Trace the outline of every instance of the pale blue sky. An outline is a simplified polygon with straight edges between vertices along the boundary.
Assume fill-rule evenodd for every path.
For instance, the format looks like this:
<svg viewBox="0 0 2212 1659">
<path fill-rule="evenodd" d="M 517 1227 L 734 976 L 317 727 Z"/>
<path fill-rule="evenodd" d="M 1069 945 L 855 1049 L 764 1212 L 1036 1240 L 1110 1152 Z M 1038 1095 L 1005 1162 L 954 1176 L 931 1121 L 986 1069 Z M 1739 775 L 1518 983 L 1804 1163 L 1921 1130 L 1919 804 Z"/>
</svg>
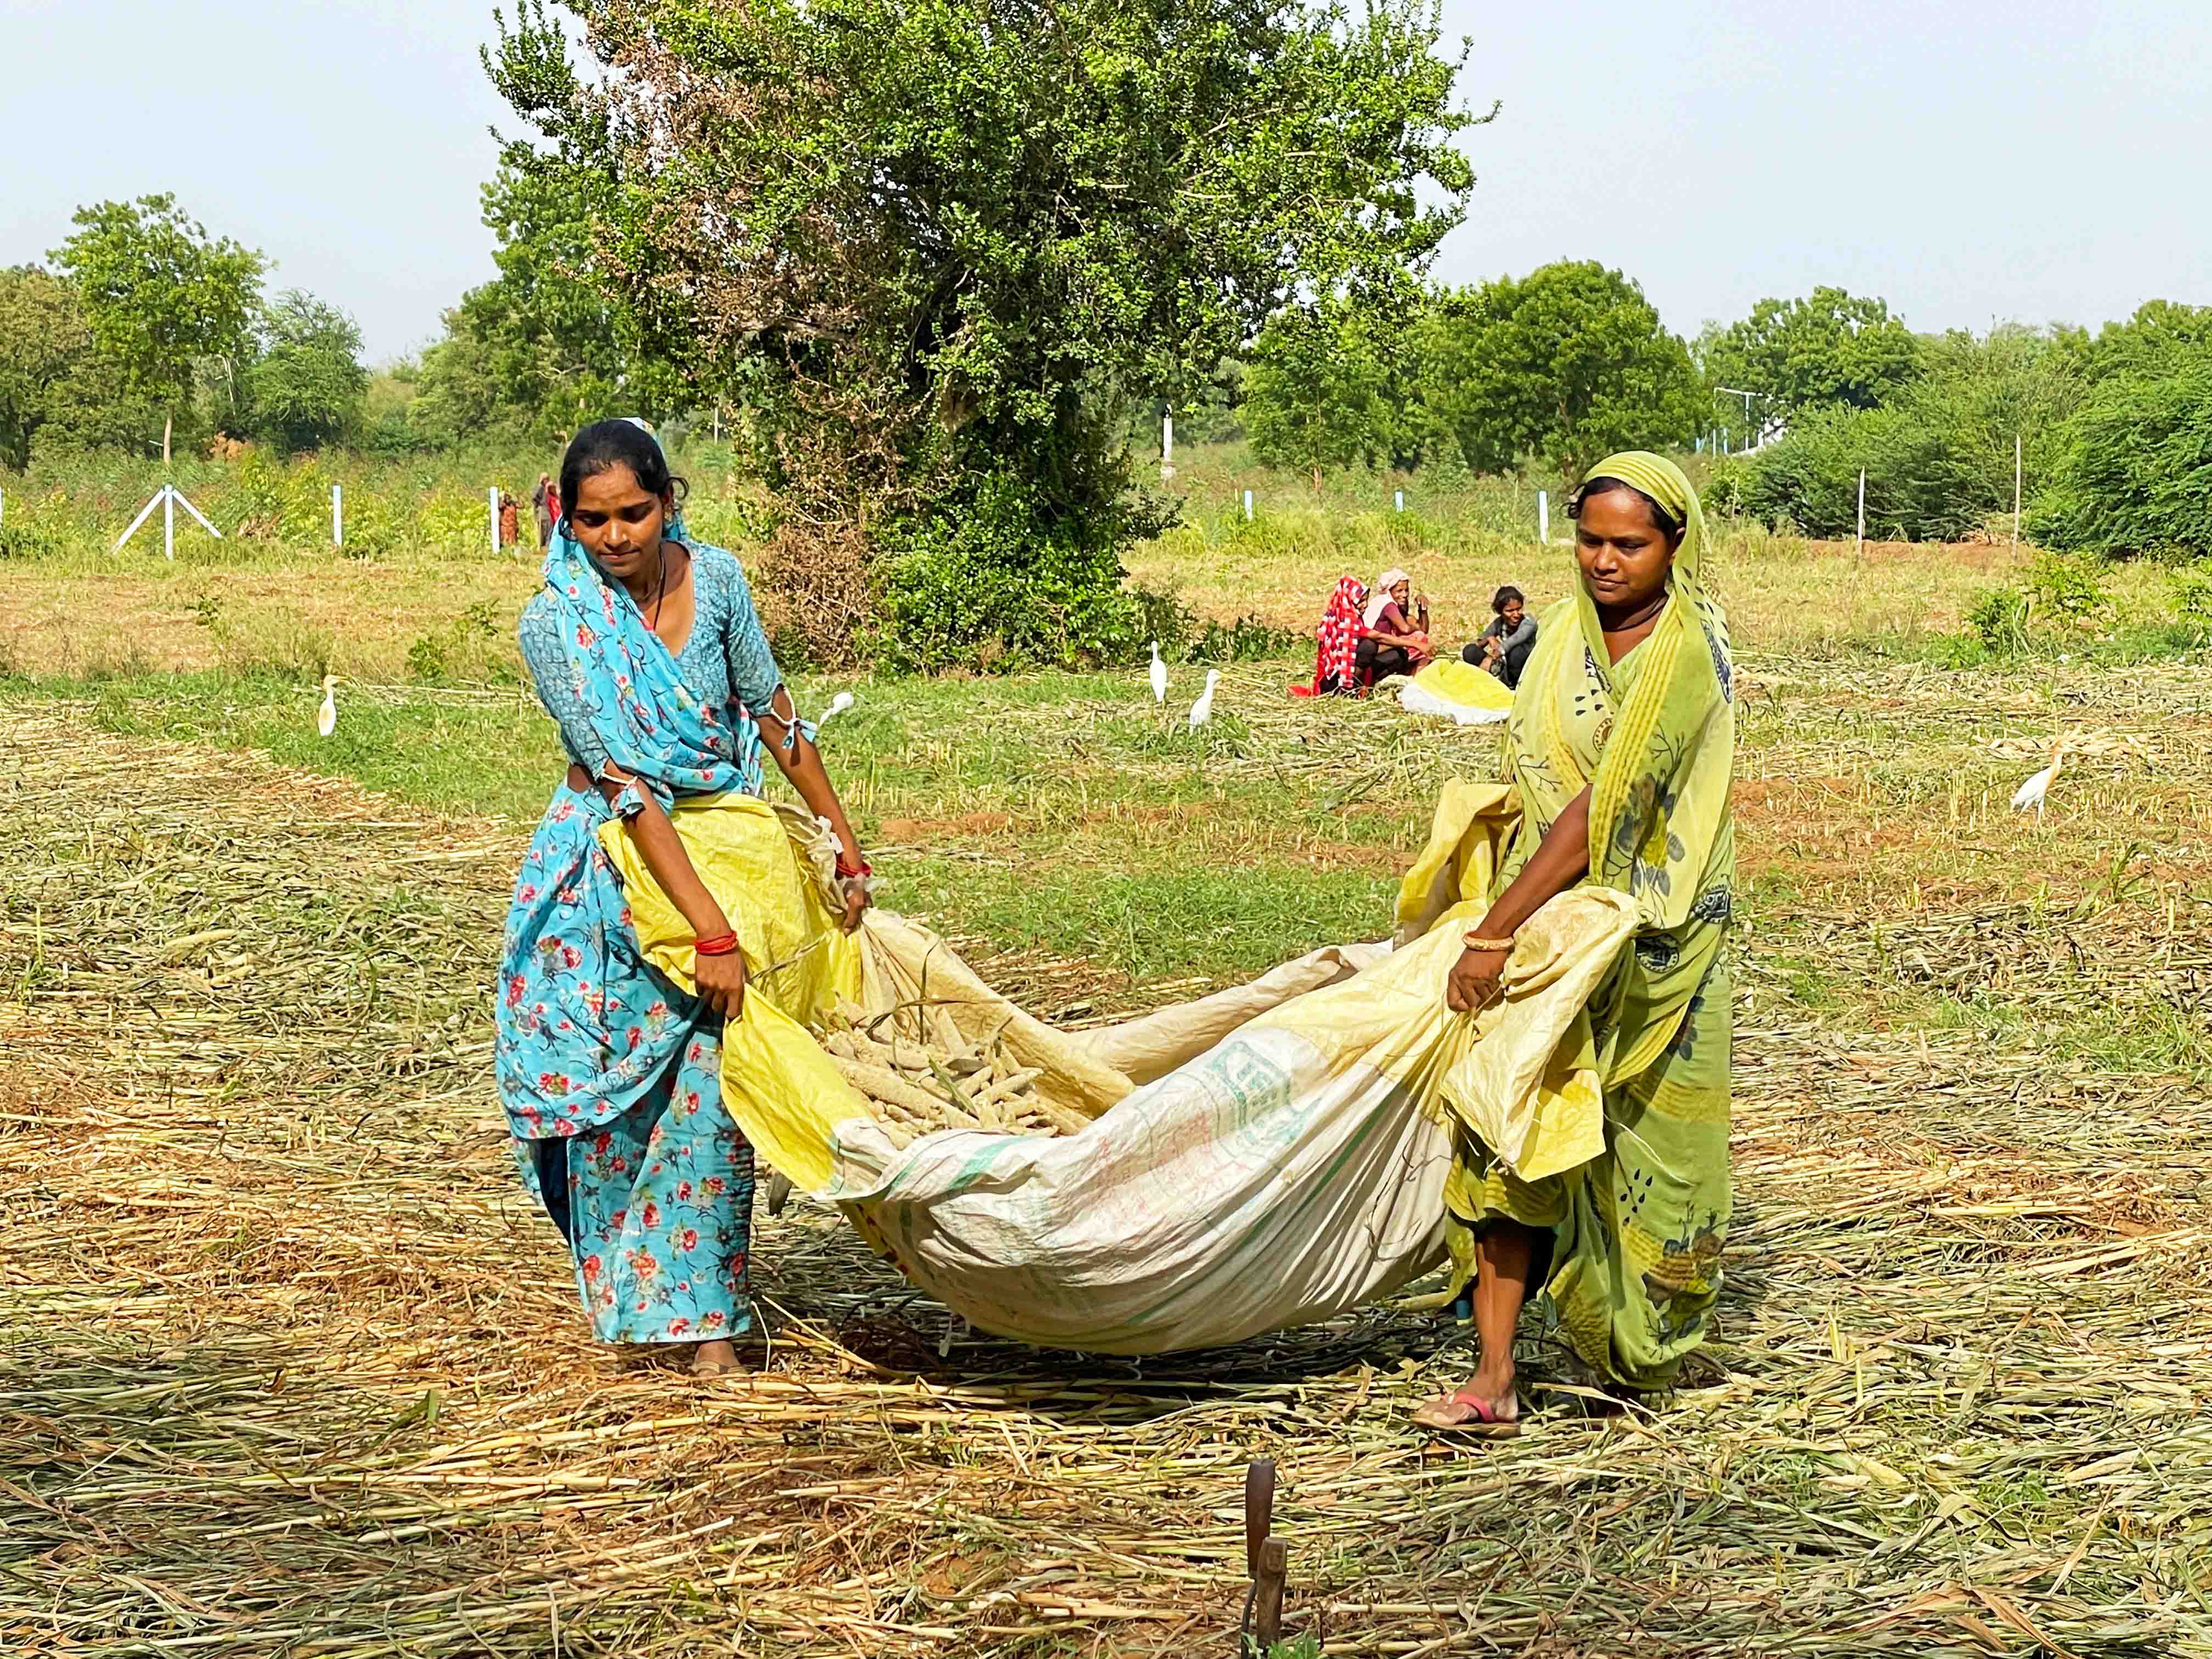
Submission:
<svg viewBox="0 0 2212 1659">
<path fill-rule="evenodd" d="M 1831 283 L 1884 295 L 1917 328 L 1986 327 L 1993 319 L 2100 322 L 2154 296 L 2212 304 L 2212 4 L 2203 0 L 1875 0 L 1507 4 L 1445 0 L 1447 30 L 1475 36 L 1461 94 L 1474 107 L 1504 100 L 1499 120 L 1466 137 L 1479 179 L 1468 222 L 1447 245 L 1437 273 L 1454 282 L 1517 272 L 1558 257 L 1596 257 L 1636 276 L 1675 329 L 1741 314 L 1757 298 Z M 477 193 L 495 160 L 488 126 L 508 121 L 475 55 L 492 32 L 491 7 L 475 0 L 231 0 L 221 6 L 181 0 L 0 0 L 0 264 L 40 258 L 66 235 L 77 203 L 170 189 L 211 229 L 259 246 L 276 262 L 276 284 L 303 287 L 350 310 L 380 361 L 434 338 L 440 310 L 492 271 Z"/>
</svg>

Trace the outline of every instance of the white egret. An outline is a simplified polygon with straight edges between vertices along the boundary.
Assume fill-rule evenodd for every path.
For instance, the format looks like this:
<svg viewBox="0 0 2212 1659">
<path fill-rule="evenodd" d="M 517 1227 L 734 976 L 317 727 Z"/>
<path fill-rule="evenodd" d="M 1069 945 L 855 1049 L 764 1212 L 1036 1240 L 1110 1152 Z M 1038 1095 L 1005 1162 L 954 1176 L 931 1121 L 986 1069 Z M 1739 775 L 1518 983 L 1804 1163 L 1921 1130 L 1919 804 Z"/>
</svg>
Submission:
<svg viewBox="0 0 2212 1659">
<path fill-rule="evenodd" d="M 333 734 L 337 720 L 337 711 L 335 702 L 335 676 L 325 674 L 321 680 L 323 696 L 316 718 L 316 726 L 319 736 L 327 738 Z"/>
<path fill-rule="evenodd" d="M 1169 684 L 1167 667 L 1159 653 L 1157 640 L 1151 641 L 1150 684 L 1157 703 L 1164 703 Z"/>
<path fill-rule="evenodd" d="M 2051 750 L 2051 764 L 2029 777 L 2012 798 L 2011 805 L 2015 810 L 2025 811 L 2033 806 L 2040 822 L 2044 814 L 2049 788 L 2057 777 L 2062 769 L 2065 743 L 2063 738 Z"/>
<path fill-rule="evenodd" d="M 1194 731 L 1206 725 L 1212 717 L 1215 689 L 1221 677 L 1218 670 L 1209 669 L 1206 674 L 1205 689 L 1191 707 L 1188 718 L 1188 728 Z"/>
<path fill-rule="evenodd" d="M 855 705 L 857 700 L 854 695 L 849 691 L 841 691 L 836 695 L 829 706 L 815 723 L 817 729 L 833 718 L 848 710 Z"/>
</svg>

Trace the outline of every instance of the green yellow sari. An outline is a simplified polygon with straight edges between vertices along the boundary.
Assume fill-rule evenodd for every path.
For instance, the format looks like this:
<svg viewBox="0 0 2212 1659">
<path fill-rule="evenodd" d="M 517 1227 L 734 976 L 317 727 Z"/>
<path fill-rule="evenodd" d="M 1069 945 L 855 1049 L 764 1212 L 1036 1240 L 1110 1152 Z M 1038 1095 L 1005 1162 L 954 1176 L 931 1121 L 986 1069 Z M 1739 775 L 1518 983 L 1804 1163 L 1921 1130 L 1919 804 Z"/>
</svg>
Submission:
<svg viewBox="0 0 2212 1659">
<path fill-rule="evenodd" d="M 1686 526 L 1669 580 L 1669 599 L 1650 635 L 1617 664 L 1609 662 L 1598 617 L 1582 584 L 1544 618 L 1506 726 L 1505 750 L 1523 815 L 1491 891 L 1493 901 L 1518 874 L 1556 819 L 1585 787 L 1590 789 L 1589 881 L 1627 893 L 1638 906 L 1638 933 L 1589 1006 L 1590 1045 L 1604 1096 L 1604 1152 L 1576 1168 L 1528 1183 L 1515 1177 L 1463 1124 L 1448 1198 L 1455 1260 L 1471 1264 L 1474 1237 L 1491 1218 L 1507 1218 L 1553 1234 L 1547 1291 L 1575 1352 L 1606 1376 L 1640 1391 L 1671 1387 L 1684 1357 L 1702 1341 L 1722 1280 L 1722 1254 L 1729 1213 L 1730 978 L 1723 946 L 1733 909 L 1734 848 L 1729 798 L 1735 739 L 1726 615 L 1698 581 L 1705 532 L 1697 495 L 1678 467 L 1656 455 L 1634 451 L 1601 461 L 1588 476 L 1619 477 L 1662 503 Z"/>
</svg>

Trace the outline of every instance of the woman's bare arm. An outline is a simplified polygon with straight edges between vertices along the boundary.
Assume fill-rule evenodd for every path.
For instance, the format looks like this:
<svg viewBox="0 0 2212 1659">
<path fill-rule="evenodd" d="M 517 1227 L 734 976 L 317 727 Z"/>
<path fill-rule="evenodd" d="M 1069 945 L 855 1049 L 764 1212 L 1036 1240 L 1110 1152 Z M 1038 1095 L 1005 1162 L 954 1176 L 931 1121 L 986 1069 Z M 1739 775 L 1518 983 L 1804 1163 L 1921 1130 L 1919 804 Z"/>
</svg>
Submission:
<svg viewBox="0 0 2212 1659">
<path fill-rule="evenodd" d="M 696 939 L 710 939 L 732 932 L 726 914 L 696 872 L 665 810 L 649 790 L 640 789 L 643 806 L 623 820 L 626 830 L 655 880 L 691 927 Z M 694 976 L 702 998 L 718 1012 L 732 1018 L 741 1012 L 746 975 L 741 951 L 733 951 L 723 955 L 697 957 Z M 595 781 L 599 792 L 611 804 L 634 780 L 611 765 L 605 775 Z"/>
<path fill-rule="evenodd" d="M 1562 811 L 1519 874 L 1493 903 L 1474 934 L 1486 939 L 1509 939 L 1549 900 L 1575 885 L 1588 872 L 1590 791 L 1587 787 Z M 1469 949 L 1452 969 L 1447 985 L 1447 1005 L 1457 1012 L 1480 1009 L 1496 999 L 1509 951 Z"/>
</svg>

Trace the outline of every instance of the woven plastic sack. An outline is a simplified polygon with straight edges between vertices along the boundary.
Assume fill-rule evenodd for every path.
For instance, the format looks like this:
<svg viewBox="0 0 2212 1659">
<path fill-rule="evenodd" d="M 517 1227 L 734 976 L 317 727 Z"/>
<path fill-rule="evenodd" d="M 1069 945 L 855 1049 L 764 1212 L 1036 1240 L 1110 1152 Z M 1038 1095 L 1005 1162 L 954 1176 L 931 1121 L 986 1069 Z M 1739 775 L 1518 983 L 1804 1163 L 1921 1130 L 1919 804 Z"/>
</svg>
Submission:
<svg viewBox="0 0 2212 1659">
<path fill-rule="evenodd" d="M 1525 1098 L 1477 1103 L 1536 1123 L 1558 1100 L 1555 1060 L 1583 1016 L 1579 994 L 1615 957 L 1634 919 L 1617 895 L 1577 890 L 1547 905 L 1508 966 L 1506 1002 L 1475 1018 L 1448 1012 L 1443 989 L 1513 820 L 1502 785 L 1448 789 L 1431 842 L 1401 894 L 1398 944 L 1329 947 L 1279 968 L 1255 983 L 1100 1030 L 1064 1033 L 1021 1014 L 926 928 L 875 912 L 853 939 L 836 933 L 811 826 L 788 823 L 791 864 L 808 874 L 803 916 L 776 924 L 824 965 L 801 975 L 768 974 L 726 1034 L 724 1083 L 732 1113 L 768 1162 L 842 1212 L 913 1282 L 981 1328 L 1042 1346 L 1118 1353 L 1157 1352 L 1227 1343 L 1340 1314 L 1390 1294 L 1445 1262 L 1443 1189 L 1453 1147 L 1448 1076 L 1462 1090 L 1520 1090 Z M 1082 1133 L 1048 1139 L 946 1130 L 898 1149 L 807 1033 L 821 988 L 853 986 L 866 1007 L 916 1006 L 972 1037 L 1014 1016 L 1006 1037 L 1048 1097 L 1095 1120 Z M 618 832 L 608 836 L 648 952 L 674 977 L 688 979 L 688 935 Z M 744 860 L 762 854 L 756 824 L 740 857 L 717 851 L 719 812 L 678 815 L 701 875 L 729 908 L 728 883 L 781 887 Z M 1489 1063 L 1472 1073 L 1462 1063 L 1479 1048 Z"/>
</svg>

